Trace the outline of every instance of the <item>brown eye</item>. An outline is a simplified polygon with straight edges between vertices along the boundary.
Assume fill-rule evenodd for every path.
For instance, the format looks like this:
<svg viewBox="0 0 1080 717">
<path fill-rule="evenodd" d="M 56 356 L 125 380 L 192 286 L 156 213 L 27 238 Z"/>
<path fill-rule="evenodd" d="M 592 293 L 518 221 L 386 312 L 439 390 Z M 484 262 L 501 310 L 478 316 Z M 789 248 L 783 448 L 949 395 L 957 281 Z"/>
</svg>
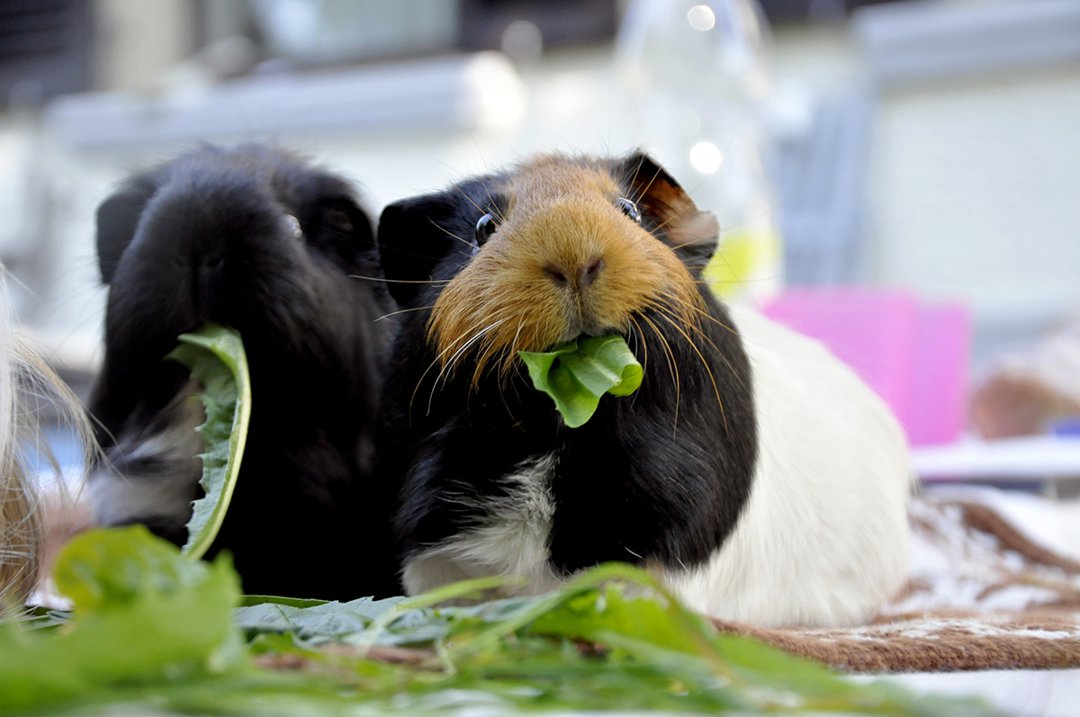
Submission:
<svg viewBox="0 0 1080 717">
<path fill-rule="evenodd" d="M 616 206 L 629 218 L 636 223 L 640 224 L 641 220 L 641 216 L 637 206 L 634 202 L 626 198 L 620 197 L 615 201 Z"/>
<path fill-rule="evenodd" d="M 479 249 L 495 231 L 497 227 L 492 214 L 486 212 L 478 221 L 475 227 L 473 246 L 473 254 L 477 253 Z"/>
</svg>

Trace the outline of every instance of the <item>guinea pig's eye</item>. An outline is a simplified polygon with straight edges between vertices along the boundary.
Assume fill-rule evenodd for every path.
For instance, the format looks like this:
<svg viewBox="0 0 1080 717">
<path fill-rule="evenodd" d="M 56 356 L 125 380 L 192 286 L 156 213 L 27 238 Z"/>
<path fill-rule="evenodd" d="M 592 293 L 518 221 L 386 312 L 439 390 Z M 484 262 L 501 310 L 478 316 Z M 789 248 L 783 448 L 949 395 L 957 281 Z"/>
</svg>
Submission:
<svg viewBox="0 0 1080 717">
<path fill-rule="evenodd" d="M 287 227 L 289 231 L 295 238 L 299 238 L 303 236 L 303 231 L 300 222 L 295 216 L 288 214 L 285 217 Z"/>
<path fill-rule="evenodd" d="M 479 251 L 479 247 L 485 243 L 489 237 L 493 234 L 497 227 L 492 213 L 485 213 L 478 221 L 475 227 L 473 246 L 473 255 Z"/>
<path fill-rule="evenodd" d="M 624 197 L 619 197 L 614 204 L 628 217 L 633 221 L 640 224 L 641 220 L 641 216 L 637 206 L 634 202 Z"/>
<path fill-rule="evenodd" d="M 323 218 L 324 225 L 328 228 L 347 234 L 352 233 L 354 228 L 353 220 L 349 213 L 343 209 L 339 208 L 330 208 L 326 212 Z"/>
</svg>

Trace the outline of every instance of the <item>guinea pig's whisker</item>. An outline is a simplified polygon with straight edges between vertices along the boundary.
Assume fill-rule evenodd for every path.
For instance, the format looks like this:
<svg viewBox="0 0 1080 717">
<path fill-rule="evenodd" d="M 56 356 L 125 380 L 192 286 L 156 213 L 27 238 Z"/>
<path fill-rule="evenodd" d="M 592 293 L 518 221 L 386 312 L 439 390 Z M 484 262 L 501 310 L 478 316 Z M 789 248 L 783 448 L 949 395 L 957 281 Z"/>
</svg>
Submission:
<svg viewBox="0 0 1080 717">
<path fill-rule="evenodd" d="M 447 354 L 454 350 L 458 343 L 466 338 L 473 329 L 480 326 L 482 322 L 479 322 L 465 332 L 440 351 L 436 357 L 431 361 L 422 373 L 418 380 L 411 395 L 409 405 L 409 415 L 411 416 L 416 397 L 426 377 L 435 366 L 440 363 Z M 433 386 L 432 395 L 433 396 L 438 384 L 438 379 L 436 379 Z M 430 400 L 428 406 L 428 411 L 430 414 Z M 440 369 L 440 376 L 442 372 Z"/>
<path fill-rule="evenodd" d="M 523 316 L 519 319 L 516 332 L 505 353 L 500 366 L 500 383 L 512 374 L 512 369 L 519 350 L 518 347 L 520 339 L 525 323 L 525 317 Z"/>
<path fill-rule="evenodd" d="M 673 433 L 677 432 L 678 417 L 681 400 L 681 383 L 674 353 L 670 345 L 660 329 L 647 315 L 639 314 L 640 318 L 649 326 L 659 341 L 667 358 L 669 372 L 672 378 L 675 391 L 675 407 L 673 425 Z"/>
<path fill-rule="evenodd" d="M 687 325 L 691 332 L 698 336 L 712 348 L 716 356 L 725 366 L 731 374 L 734 379 L 741 385 L 745 385 L 740 373 L 737 371 L 723 351 L 711 339 L 701 328 L 697 323 Z M 706 312 L 690 304 L 689 308 L 698 313 L 701 317 L 712 320 L 718 326 L 730 332 L 734 335 L 739 336 L 737 332 L 729 326 L 717 320 Z M 674 295 L 664 294 L 665 296 L 677 301 L 677 299 Z"/>
<path fill-rule="evenodd" d="M 489 206 L 492 213 L 496 219 L 500 224 L 505 222 L 505 217 L 500 209 L 492 194 L 492 193 L 486 179 L 481 183 L 487 196 Z"/>
<path fill-rule="evenodd" d="M 717 319 L 705 310 L 691 304 L 689 304 L 682 307 L 690 310 L 694 312 L 704 319 L 710 321 L 721 328 L 736 336 L 740 336 L 739 332 L 729 325 Z M 665 294 L 665 298 L 674 299 L 677 298 L 670 294 Z"/>
<path fill-rule="evenodd" d="M 415 307 L 397 310 L 377 317 L 374 321 L 380 321 L 395 316 L 408 313 L 433 309 L 435 305 L 425 306 Z"/>
<path fill-rule="evenodd" d="M 473 246 L 471 242 L 450 231 L 433 220 L 429 218 L 429 223 L 436 228 L 448 236 L 463 244 L 471 250 Z"/>
<path fill-rule="evenodd" d="M 420 284 L 443 285 L 448 284 L 450 280 L 419 280 L 389 279 L 381 277 L 372 277 L 352 274 L 348 274 L 348 278 L 355 279 L 388 283 L 409 284 Z"/>
<path fill-rule="evenodd" d="M 721 413 L 721 417 L 725 432 L 729 431 L 725 409 L 715 377 L 709 364 L 689 333 L 680 326 L 673 314 L 665 307 L 657 305 L 656 308 L 660 317 L 664 320 L 678 333 L 685 339 L 699 359 L 709 378 Z"/>
<path fill-rule="evenodd" d="M 460 346 L 455 352 L 444 364 L 440 374 L 436 377 L 434 390 L 442 379 L 445 386 L 445 381 L 448 380 L 453 370 L 453 366 L 468 349 L 475 344 L 487 334 L 505 323 L 506 319 L 499 319 L 479 330 Z"/>
<path fill-rule="evenodd" d="M 475 367 L 472 379 L 472 385 L 473 389 L 478 388 L 482 377 L 497 355 L 505 352 L 505 347 L 500 347 L 497 343 L 489 342 L 487 344 L 477 357 L 475 363 Z M 509 319 L 503 318 L 499 323 L 504 323 Z"/>
<path fill-rule="evenodd" d="M 670 216 L 665 219 L 654 227 L 651 228 L 651 231 L 656 232 L 662 231 L 672 224 L 676 217 Z"/>
<path fill-rule="evenodd" d="M 486 214 L 490 211 L 479 204 L 471 197 L 461 189 L 457 187 L 457 190 L 462 197 L 482 214 Z M 494 209 L 493 213 L 498 221 L 502 221 L 503 219 L 500 212 L 498 212 L 497 208 L 492 208 Z"/>
<path fill-rule="evenodd" d="M 658 166 L 650 180 L 632 200 L 636 205 L 646 195 L 659 175 L 662 170 Z M 636 177 L 640 171 L 645 159 L 643 154 L 630 178 Z"/>
<path fill-rule="evenodd" d="M 642 354 L 641 360 L 643 372 L 647 371 L 648 365 L 648 344 L 644 337 L 644 333 L 640 325 L 632 315 L 628 319 L 629 332 L 635 341 L 635 345 L 640 347 Z"/>
</svg>

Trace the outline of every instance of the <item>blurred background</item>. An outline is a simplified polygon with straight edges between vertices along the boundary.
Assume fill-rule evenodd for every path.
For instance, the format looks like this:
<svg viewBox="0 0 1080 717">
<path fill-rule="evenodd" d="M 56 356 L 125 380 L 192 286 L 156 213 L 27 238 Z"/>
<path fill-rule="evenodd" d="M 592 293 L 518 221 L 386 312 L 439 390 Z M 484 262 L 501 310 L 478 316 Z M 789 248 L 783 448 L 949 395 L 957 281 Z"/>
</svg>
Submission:
<svg viewBox="0 0 1080 717">
<path fill-rule="evenodd" d="M 991 471 L 961 438 L 1076 432 L 1066 418 L 1080 411 L 1080 225 L 1075 218 L 1080 180 L 1080 2 L 1073 0 L 929 0 L 918 2 L 816 0 L 0 0 L 0 258 L 11 272 L 16 316 L 77 388 L 84 387 L 97 367 L 104 293 L 97 283 L 93 230 L 94 208 L 126 173 L 201 142 L 265 141 L 303 150 L 360 183 L 374 212 L 387 203 L 546 150 L 618 155 L 639 146 L 649 151 L 721 222 L 723 243 L 707 274 L 715 289 L 731 301 L 749 302 L 827 341 L 891 402 L 917 446 L 947 445 L 952 453 L 923 451 L 924 476 Z M 1014 474 L 1080 475 L 1080 443 L 1022 446 Z M 1018 401 L 1035 412 L 1023 426 L 1006 425 Z"/>
</svg>

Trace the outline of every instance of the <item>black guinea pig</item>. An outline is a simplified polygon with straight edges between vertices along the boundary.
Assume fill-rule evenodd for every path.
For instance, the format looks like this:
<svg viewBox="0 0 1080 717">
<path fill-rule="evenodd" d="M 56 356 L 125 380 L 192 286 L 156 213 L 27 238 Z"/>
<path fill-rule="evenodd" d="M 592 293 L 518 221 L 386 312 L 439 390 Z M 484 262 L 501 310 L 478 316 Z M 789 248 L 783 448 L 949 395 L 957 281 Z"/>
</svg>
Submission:
<svg viewBox="0 0 1080 717">
<path fill-rule="evenodd" d="M 212 552 L 231 552 L 246 592 L 338 599 L 399 593 L 386 513 L 371 482 L 374 424 L 390 328 L 375 320 L 392 310 L 392 300 L 379 280 L 372 224 L 349 182 L 285 152 L 253 144 L 231 149 L 205 146 L 130 178 L 97 209 L 97 248 L 102 280 L 109 286 L 105 328 L 105 356 L 89 405 L 107 459 L 90 471 L 88 494 L 99 524 L 141 523 L 177 544 L 184 543 L 192 500 L 199 496 L 201 442 L 194 430 L 204 417 L 186 368 L 164 358 L 178 344 L 178 335 L 211 321 L 239 330 L 248 356 L 252 388 L 252 411 L 246 449 L 231 505 Z"/>
<path fill-rule="evenodd" d="M 406 311 L 391 357 L 383 399 L 377 474 L 399 494 L 395 528 L 406 590 L 412 595 L 453 580 L 490 575 L 518 578 L 521 593 L 549 590 L 577 571 L 605 561 L 626 561 L 651 569 L 692 607 L 708 614 L 765 625 L 831 625 L 863 621 L 900 586 L 905 578 L 908 533 L 906 507 L 911 481 L 902 431 L 882 402 L 823 347 L 744 309 L 720 305 L 701 280 L 700 270 L 718 242 L 713 215 L 699 210 L 674 178 L 645 154 L 619 158 L 539 156 L 507 171 L 461 182 L 447 191 L 393 203 L 382 212 L 379 229 L 380 258 L 391 292 Z M 532 388 L 517 351 L 540 351 L 581 335 L 621 334 L 644 367 L 642 387 L 630 398 L 605 397 L 591 420 L 577 429 L 566 428 L 549 398 Z"/>
</svg>

